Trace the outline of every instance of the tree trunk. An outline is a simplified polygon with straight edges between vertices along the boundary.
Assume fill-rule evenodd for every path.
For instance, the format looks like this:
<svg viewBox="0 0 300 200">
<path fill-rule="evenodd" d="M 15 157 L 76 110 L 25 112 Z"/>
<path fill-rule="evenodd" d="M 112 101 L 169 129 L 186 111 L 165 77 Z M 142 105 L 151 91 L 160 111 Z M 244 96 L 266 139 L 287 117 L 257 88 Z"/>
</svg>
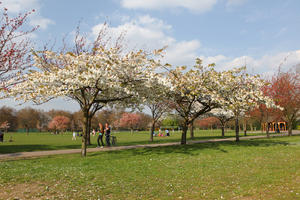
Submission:
<svg viewBox="0 0 300 200">
<path fill-rule="evenodd" d="M 191 139 L 194 139 L 194 128 L 193 121 L 190 125 L 190 135 Z"/>
<path fill-rule="evenodd" d="M 89 126 L 88 112 L 84 112 L 84 119 L 83 130 L 82 143 L 81 156 L 84 157 L 86 156 L 87 142 L 87 135 L 89 134 L 88 127 L 89 129 L 88 124 Z"/>
<path fill-rule="evenodd" d="M 244 136 L 247 136 L 247 122 L 245 118 L 243 124 Z"/>
<path fill-rule="evenodd" d="M 292 121 L 288 121 L 288 136 L 292 136 Z"/>
<path fill-rule="evenodd" d="M 186 144 L 186 136 L 188 128 L 188 124 L 186 123 L 184 123 L 182 131 L 181 144 L 183 144 L 181 145 Z"/>
<path fill-rule="evenodd" d="M 222 133 L 222 137 L 225 137 L 225 123 L 223 126 L 223 123 L 221 127 Z"/>
<path fill-rule="evenodd" d="M 236 117 L 235 122 L 235 126 L 236 138 L 236 142 L 239 142 L 239 131 L 240 127 L 239 126 L 239 122 L 238 117 Z"/>
<path fill-rule="evenodd" d="M 150 137 L 150 141 L 153 142 L 153 134 L 155 130 L 155 121 L 153 121 L 151 128 Z"/>
<path fill-rule="evenodd" d="M 29 127 L 25 127 L 26 130 L 26 134 L 29 135 Z"/>
<path fill-rule="evenodd" d="M 266 132 L 267 138 L 270 138 L 269 129 L 269 122 L 267 122 L 266 128 Z"/>
<path fill-rule="evenodd" d="M 87 135 L 87 145 L 91 145 L 90 135 L 91 125 L 91 117 L 89 116 L 88 122 Z"/>
<path fill-rule="evenodd" d="M 131 128 L 131 134 L 133 134 L 133 128 Z"/>
</svg>

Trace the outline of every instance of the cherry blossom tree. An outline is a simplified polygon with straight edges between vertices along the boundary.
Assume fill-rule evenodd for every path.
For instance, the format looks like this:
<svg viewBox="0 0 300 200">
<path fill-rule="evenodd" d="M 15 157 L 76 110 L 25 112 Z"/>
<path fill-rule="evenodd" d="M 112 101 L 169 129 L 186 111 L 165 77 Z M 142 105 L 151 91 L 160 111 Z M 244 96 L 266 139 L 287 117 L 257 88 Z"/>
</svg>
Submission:
<svg viewBox="0 0 300 200">
<path fill-rule="evenodd" d="M 29 34 L 36 30 L 37 26 L 29 30 L 25 30 L 24 27 L 29 15 L 36 11 L 32 10 L 23 14 L 20 14 L 15 17 L 9 17 L 7 8 L 3 8 L 0 19 L 0 91 L 6 89 L 14 84 L 16 82 L 6 82 L 11 78 L 22 73 L 24 69 L 28 68 L 31 61 L 30 51 L 31 47 L 29 38 Z M 14 81 L 18 82 L 22 80 L 16 79 Z"/>
<path fill-rule="evenodd" d="M 246 73 L 246 67 L 241 67 L 243 68 L 238 68 L 220 73 L 218 79 L 223 87 L 219 92 L 221 97 L 220 102 L 224 110 L 232 111 L 234 115 L 235 121 L 236 141 L 239 141 L 239 117 L 243 115 L 248 111 L 256 107 L 261 103 L 265 104 L 268 107 L 276 107 L 272 99 L 264 95 L 262 89 L 265 86 L 266 82 L 257 75 L 252 76 Z"/>
<path fill-rule="evenodd" d="M 121 119 L 120 117 L 119 123 L 120 127 L 123 127 L 128 128 L 132 131 L 130 132 L 133 133 L 133 130 L 137 128 L 141 120 L 141 116 L 139 114 L 135 113 L 123 113 Z"/>
<path fill-rule="evenodd" d="M 50 130 L 54 130 L 55 132 L 58 131 L 65 131 L 69 125 L 70 123 L 70 119 L 68 117 L 64 116 L 57 116 L 53 118 L 51 122 L 49 122 L 48 127 Z"/>
<path fill-rule="evenodd" d="M 15 96 L 15 100 L 21 100 L 25 102 L 30 101 L 40 104 L 58 97 L 66 97 L 75 101 L 79 104 L 84 120 L 84 128 L 82 140 L 82 156 L 86 156 L 86 151 L 91 121 L 96 112 L 106 106 L 111 106 L 117 104 L 121 104 L 129 106 L 134 105 L 144 97 L 145 87 L 152 86 L 147 82 L 155 76 L 154 70 L 160 64 L 152 58 L 161 51 L 155 51 L 151 53 L 140 50 L 127 52 L 120 52 L 119 45 L 109 46 L 102 44 L 100 34 L 90 46 L 83 42 L 83 38 L 78 35 L 75 39 L 75 48 L 73 52 L 64 52 L 42 51 L 34 53 L 35 66 L 38 70 L 33 70 L 22 76 L 25 81 L 8 90 L 8 95 Z"/>
<path fill-rule="evenodd" d="M 172 102 L 171 105 L 181 117 L 183 119 L 182 130 L 181 144 L 186 144 L 186 135 L 189 125 L 192 124 L 195 119 L 204 114 L 219 106 L 217 99 L 218 84 L 214 81 L 217 81 L 217 73 L 214 69 L 214 65 L 212 64 L 205 67 L 202 65 L 202 61 L 200 59 L 196 59 L 196 65 L 190 70 L 186 72 L 186 67 L 178 67 L 169 71 L 166 77 L 166 81 L 167 85 L 169 84 L 168 98 Z"/>
</svg>

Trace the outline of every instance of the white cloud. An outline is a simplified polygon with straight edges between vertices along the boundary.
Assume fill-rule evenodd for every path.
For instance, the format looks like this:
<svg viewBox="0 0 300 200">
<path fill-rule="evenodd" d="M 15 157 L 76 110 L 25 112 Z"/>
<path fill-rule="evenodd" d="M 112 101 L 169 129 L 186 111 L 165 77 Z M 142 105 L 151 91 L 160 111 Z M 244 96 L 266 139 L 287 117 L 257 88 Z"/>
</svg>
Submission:
<svg viewBox="0 0 300 200">
<path fill-rule="evenodd" d="M 131 9 L 147 9 L 152 10 L 150 9 L 157 10 L 167 9 L 174 8 L 184 8 L 189 10 L 193 12 L 202 13 L 211 10 L 213 6 L 217 3 L 217 0 L 166 0 L 143 0 L 145 1 L 139 0 L 121 0 L 121 5 L 126 8 Z"/>
<path fill-rule="evenodd" d="M 29 16 L 29 20 L 30 20 L 29 24 L 33 26 L 37 26 L 38 25 L 42 28 L 40 29 L 45 29 L 49 26 L 48 25 L 54 24 L 54 21 L 50 19 L 42 17 L 39 10 L 41 9 L 40 0 L 2 0 L 2 4 L 0 4 L 0 7 L 3 8 L 3 7 L 7 8 L 9 13 L 15 14 L 22 13 L 30 11 L 35 10 L 35 12 Z"/>
<path fill-rule="evenodd" d="M 45 28 L 46 30 L 48 26 L 52 24 L 54 24 L 56 23 L 52 20 L 38 16 L 33 16 L 35 17 L 32 17 L 30 21 L 30 25 L 35 26 L 39 26 L 40 28 L 45 30 Z"/>
<path fill-rule="evenodd" d="M 29 11 L 33 9 L 37 9 L 40 8 L 39 4 L 39 0 L 2 0 L 2 6 L 0 7 L 4 7 L 7 8 L 9 12 L 14 13 L 19 13 L 25 11 Z"/>
<path fill-rule="evenodd" d="M 178 41 L 173 37 L 168 34 L 172 31 L 172 26 L 168 25 L 163 21 L 159 19 L 150 17 L 149 15 L 144 15 L 146 16 L 141 16 L 136 19 L 132 19 L 126 22 L 121 25 L 114 27 L 110 27 L 111 36 L 112 34 L 116 37 L 125 31 L 125 39 L 128 44 L 128 49 L 142 49 L 151 50 L 161 48 L 168 46 L 165 56 L 163 60 L 164 61 L 174 65 L 182 65 L 193 64 L 194 61 L 197 55 L 196 51 L 200 46 L 200 41 L 196 40 L 184 41 Z M 103 24 L 98 24 L 92 28 L 92 31 L 94 38 L 103 26 Z"/>
<path fill-rule="evenodd" d="M 232 57 L 227 57 L 223 55 L 219 55 L 211 57 L 206 57 L 202 56 L 201 58 L 203 59 L 205 64 L 212 63 L 216 63 L 217 69 L 222 70 L 230 69 L 234 67 L 240 67 L 246 65 L 250 73 L 259 74 L 270 75 L 277 71 L 279 67 L 284 71 L 289 69 L 300 63 L 300 50 L 293 51 L 283 52 L 271 55 L 265 55 L 259 58 L 254 58 L 250 56 Z"/>
<path fill-rule="evenodd" d="M 193 66 L 196 57 L 201 58 L 205 64 L 216 63 L 216 68 L 220 70 L 224 70 L 242 66 L 246 64 L 250 73 L 274 73 L 282 62 L 282 68 L 289 68 L 300 62 L 300 50 L 267 55 L 262 56 L 259 58 L 255 58 L 248 55 L 237 57 L 232 57 L 220 54 L 213 56 L 202 56 L 198 53 L 202 48 L 200 40 L 193 40 L 179 41 L 170 35 L 172 32 L 172 26 L 159 19 L 147 15 L 145 16 L 141 16 L 136 19 L 129 19 L 121 25 L 110 28 L 111 33 L 116 36 L 123 32 L 126 32 L 126 44 L 129 49 L 141 49 L 151 50 L 163 47 L 167 45 L 166 53 L 162 61 L 175 65 L 182 65 Z M 102 23 L 93 27 L 92 31 L 94 38 L 103 25 Z"/>
</svg>

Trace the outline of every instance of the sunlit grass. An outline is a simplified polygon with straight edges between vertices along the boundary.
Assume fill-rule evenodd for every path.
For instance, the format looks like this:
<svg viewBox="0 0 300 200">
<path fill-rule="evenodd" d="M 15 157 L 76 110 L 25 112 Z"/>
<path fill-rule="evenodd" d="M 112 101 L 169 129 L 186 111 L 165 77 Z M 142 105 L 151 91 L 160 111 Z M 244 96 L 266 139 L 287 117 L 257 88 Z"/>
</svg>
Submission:
<svg viewBox="0 0 300 200">
<path fill-rule="evenodd" d="M 0 144 L 0 153 L 9 153 L 29 151 L 53 150 L 62 149 L 72 149 L 81 148 L 81 137 L 77 137 L 76 141 L 72 140 L 72 133 L 67 133 L 56 135 L 49 133 L 30 133 L 27 136 L 26 133 L 6 133 L 5 136 L 5 142 Z M 134 132 L 133 134 L 129 132 L 118 132 L 114 131 L 112 134 L 117 137 L 117 146 L 130 145 L 143 144 L 156 143 L 175 142 L 179 142 L 181 137 L 181 131 L 170 132 L 172 136 L 168 137 L 154 137 L 154 142 L 149 142 L 150 136 L 148 131 Z M 221 138 L 221 130 L 196 130 L 195 133 L 195 140 L 199 140 L 217 138 Z M 92 145 L 88 147 L 96 147 L 97 143 L 97 136 L 91 136 L 91 141 Z M 233 137 L 235 133 L 232 131 L 226 131 L 226 137 Z M 247 135 L 256 135 L 262 133 L 253 133 Z M 13 141 L 14 142 L 8 142 L 11 136 Z M 188 133 L 188 141 L 190 137 Z"/>
<path fill-rule="evenodd" d="M 162 147 L 105 152 L 89 153 L 85 159 L 76 154 L 45 157 L 36 159 L 0 162 L 0 199 L 14 198 L 29 199 L 139 199 L 275 199 L 300 199 L 300 136 L 253 140 L 236 142 L 224 142 L 178 146 Z M 28 192 L 27 188 L 31 188 Z"/>
</svg>

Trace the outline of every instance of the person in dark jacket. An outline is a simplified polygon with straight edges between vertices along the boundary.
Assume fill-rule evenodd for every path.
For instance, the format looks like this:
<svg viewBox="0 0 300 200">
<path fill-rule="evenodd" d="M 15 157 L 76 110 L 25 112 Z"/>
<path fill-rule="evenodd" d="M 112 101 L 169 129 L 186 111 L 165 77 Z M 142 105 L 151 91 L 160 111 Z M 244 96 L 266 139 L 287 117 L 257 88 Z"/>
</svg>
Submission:
<svg viewBox="0 0 300 200">
<path fill-rule="evenodd" d="M 111 130 L 108 123 L 105 124 L 105 128 L 104 131 L 105 129 L 106 142 L 107 146 L 110 146 L 110 138 Z"/>
</svg>

